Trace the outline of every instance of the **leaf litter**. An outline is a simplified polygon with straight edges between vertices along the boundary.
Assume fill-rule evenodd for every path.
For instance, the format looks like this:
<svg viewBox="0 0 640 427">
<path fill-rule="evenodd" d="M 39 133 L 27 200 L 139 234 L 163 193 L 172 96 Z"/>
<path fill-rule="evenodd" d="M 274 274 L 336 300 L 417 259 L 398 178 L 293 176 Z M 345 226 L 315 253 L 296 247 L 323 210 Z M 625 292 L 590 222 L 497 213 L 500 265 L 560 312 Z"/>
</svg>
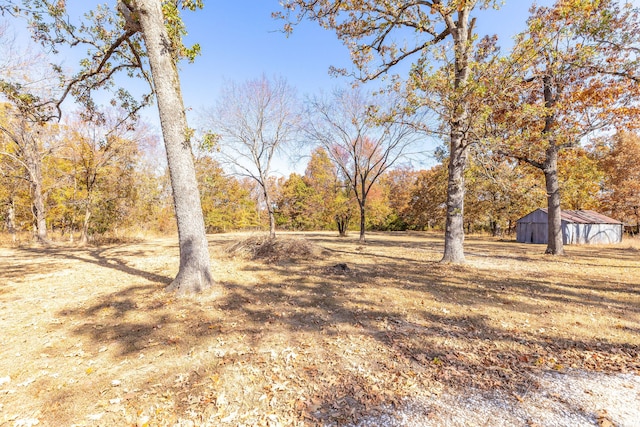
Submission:
<svg viewBox="0 0 640 427">
<path fill-rule="evenodd" d="M 0 387 L 0 425 L 132 425 L 361 426 L 520 425 L 564 425 L 635 426 L 640 417 L 637 401 L 640 391 L 638 260 L 636 246 L 569 247 L 567 259 L 539 256 L 540 247 L 482 238 L 468 238 L 469 263 L 461 267 L 437 264 L 441 246 L 439 236 L 419 233 L 372 234 L 365 245 L 324 232 L 281 236 L 261 252 L 249 253 L 243 248 L 257 246 L 254 235 L 235 234 L 210 236 L 214 273 L 225 292 L 218 299 L 204 295 L 177 299 L 161 290 L 175 274 L 177 249 L 172 238 L 93 248 L 0 248 L 0 271 L 21 272 L 7 277 L 13 285 L 2 289 Z"/>
</svg>

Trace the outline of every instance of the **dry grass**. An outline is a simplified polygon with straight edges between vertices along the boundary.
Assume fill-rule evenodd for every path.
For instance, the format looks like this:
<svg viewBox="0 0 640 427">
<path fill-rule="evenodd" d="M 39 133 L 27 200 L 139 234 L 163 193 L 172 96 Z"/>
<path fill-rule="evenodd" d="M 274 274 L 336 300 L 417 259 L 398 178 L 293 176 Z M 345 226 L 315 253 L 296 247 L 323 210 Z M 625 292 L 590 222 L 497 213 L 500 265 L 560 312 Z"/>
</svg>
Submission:
<svg viewBox="0 0 640 427">
<path fill-rule="evenodd" d="M 506 389 L 516 397 L 537 386 L 530 372 L 571 369 L 640 372 L 640 243 L 631 240 L 617 246 L 568 246 L 568 257 L 554 258 L 542 255 L 544 247 L 472 237 L 466 243 L 468 262 L 464 267 L 439 264 L 442 247 L 440 236 L 418 233 L 372 234 L 365 246 L 352 238 L 340 239 L 329 233 L 280 236 L 276 241 L 261 241 L 255 236 L 233 234 L 209 236 L 215 275 L 224 294 L 216 299 L 207 294 L 178 299 L 162 291 L 176 273 L 178 256 L 175 238 L 89 248 L 48 247 L 0 247 L 0 425 L 26 424 L 37 419 L 44 426 L 79 425 L 290 425 L 347 424 L 413 394 L 458 390 Z M 347 269 L 334 267 L 343 262 Z"/>
</svg>

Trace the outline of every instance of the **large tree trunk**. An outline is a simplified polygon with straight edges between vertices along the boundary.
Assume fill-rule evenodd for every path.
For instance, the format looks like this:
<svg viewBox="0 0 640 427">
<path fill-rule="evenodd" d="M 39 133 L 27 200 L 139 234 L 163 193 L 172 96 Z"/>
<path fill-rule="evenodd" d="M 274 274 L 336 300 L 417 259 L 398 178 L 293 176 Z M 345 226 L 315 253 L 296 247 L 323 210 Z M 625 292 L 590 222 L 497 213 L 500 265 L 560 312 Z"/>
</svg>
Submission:
<svg viewBox="0 0 640 427">
<path fill-rule="evenodd" d="M 172 55 L 171 44 L 164 22 L 160 0 L 136 0 L 134 4 L 139 16 L 141 31 L 147 50 L 159 112 L 162 131 L 165 144 L 172 188 L 179 236 L 180 264 L 177 276 L 167 288 L 168 291 L 175 291 L 181 294 L 198 292 L 211 287 L 213 283 L 210 265 L 210 258 L 191 147 L 187 136 L 188 128 L 180 87 L 177 65 Z"/>
<path fill-rule="evenodd" d="M 464 172 L 466 165 L 466 151 L 463 146 L 462 138 L 462 134 L 456 130 L 451 132 L 450 157 L 447 193 L 447 202 L 444 255 L 441 262 L 460 263 L 465 262 L 464 249 L 464 199 L 465 193 Z"/>
<path fill-rule="evenodd" d="M 270 239 L 276 239 L 276 227 L 275 214 L 269 193 L 266 187 L 267 183 L 266 178 L 264 178 L 261 184 L 266 205 L 269 219 L 269 235 Z"/>
<path fill-rule="evenodd" d="M 465 262 L 464 251 L 464 200 L 465 192 L 464 173 L 467 161 L 466 147 L 467 143 L 463 129 L 468 117 L 468 113 L 463 96 L 454 104 L 449 123 L 450 127 L 450 160 L 448 174 L 446 224 L 444 253 L 441 262 L 460 263 Z M 473 42 L 470 30 L 469 18 L 470 10 L 474 7 L 470 4 L 464 6 L 459 10 L 457 20 L 453 21 L 451 17 L 446 18 L 448 27 L 451 31 L 454 42 L 455 59 L 454 63 L 455 75 L 454 87 L 457 97 L 465 88 L 469 79 L 469 57 Z"/>
<path fill-rule="evenodd" d="M 36 235 L 38 242 L 47 244 L 48 240 L 46 224 L 46 214 L 42 184 L 42 174 L 40 162 L 35 158 L 26 160 L 28 160 L 31 190 L 33 201 L 32 207 L 35 221 Z"/>
<path fill-rule="evenodd" d="M 89 222 L 91 215 L 91 210 L 90 208 L 91 202 L 87 200 L 86 202 L 84 219 L 83 221 L 80 239 L 79 243 L 81 244 L 79 245 L 86 245 L 88 242 L 88 236 Z"/>
<path fill-rule="evenodd" d="M 548 244 L 545 253 L 555 255 L 564 255 L 563 240 L 561 224 L 561 218 L 560 195 L 558 175 L 558 148 L 552 133 L 556 123 L 556 115 L 550 114 L 545 117 L 545 125 L 541 134 L 549 141 L 549 146 L 545 152 L 545 159 L 543 167 L 548 203 Z M 554 89 L 553 78 L 549 75 L 544 75 L 542 80 L 543 82 L 543 93 L 546 108 L 552 108 L 556 103 L 558 94 L 554 94 Z"/>
<path fill-rule="evenodd" d="M 547 150 L 544 172 L 546 189 L 548 201 L 548 244 L 545 253 L 555 255 L 564 255 L 563 240 L 561 221 L 560 193 L 559 189 L 558 168 L 557 164 L 558 158 L 558 153 L 554 143 Z"/>
</svg>

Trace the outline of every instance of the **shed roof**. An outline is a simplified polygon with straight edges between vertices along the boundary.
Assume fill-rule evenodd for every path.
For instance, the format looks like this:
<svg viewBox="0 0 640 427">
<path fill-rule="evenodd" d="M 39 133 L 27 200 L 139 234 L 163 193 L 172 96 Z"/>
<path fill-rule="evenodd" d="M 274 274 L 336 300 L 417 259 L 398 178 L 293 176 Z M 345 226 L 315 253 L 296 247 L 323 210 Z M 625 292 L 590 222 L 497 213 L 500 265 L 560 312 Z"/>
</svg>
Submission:
<svg viewBox="0 0 640 427">
<path fill-rule="evenodd" d="M 590 210 L 561 210 L 561 216 L 562 220 L 569 222 L 575 223 L 592 224 L 623 224 L 619 221 L 597 212 Z M 540 209 L 548 215 L 547 208 Z"/>
</svg>

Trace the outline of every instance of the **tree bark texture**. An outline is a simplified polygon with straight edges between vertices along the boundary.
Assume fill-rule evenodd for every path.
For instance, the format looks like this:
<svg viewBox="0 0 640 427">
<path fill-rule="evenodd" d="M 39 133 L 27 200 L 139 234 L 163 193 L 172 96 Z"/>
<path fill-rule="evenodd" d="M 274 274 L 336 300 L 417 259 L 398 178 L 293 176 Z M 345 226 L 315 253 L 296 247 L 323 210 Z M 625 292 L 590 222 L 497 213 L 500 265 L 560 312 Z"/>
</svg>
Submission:
<svg viewBox="0 0 640 427">
<path fill-rule="evenodd" d="M 191 146 L 187 137 L 188 127 L 181 92 L 177 66 L 172 55 L 172 47 L 164 22 L 160 0 L 136 0 L 134 4 L 139 17 L 141 30 L 148 54 L 155 94 L 157 99 L 162 131 L 165 144 L 179 235 L 180 263 L 178 274 L 171 284 L 167 287 L 167 291 L 175 291 L 180 294 L 194 293 L 210 288 L 213 284 L 208 247 Z"/>
<path fill-rule="evenodd" d="M 360 212 L 360 230 L 359 241 L 363 243 L 364 241 L 365 243 L 365 233 L 366 229 L 365 225 L 366 221 L 366 204 L 365 206 L 366 199 L 363 198 L 362 202 L 360 204 L 359 202 Z"/>
<path fill-rule="evenodd" d="M 444 253 L 441 262 L 460 263 L 465 262 L 464 249 L 464 199 L 465 193 L 464 172 L 466 165 L 466 152 L 462 140 L 462 133 L 451 131 L 450 154 L 450 161 L 448 169 L 447 200 L 446 205 L 447 209 L 446 214 L 445 242 Z"/>
<path fill-rule="evenodd" d="M 268 189 L 266 188 L 267 182 L 266 178 L 264 178 L 261 183 L 262 184 L 263 196 L 265 200 L 266 205 L 269 218 L 269 235 L 270 239 L 276 239 L 276 227 L 275 214 L 272 203 L 270 195 Z"/>
<path fill-rule="evenodd" d="M 39 157 L 35 152 L 35 147 L 31 147 L 31 144 L 26 144 L 25 147 L 26 162 L 29 170 L 30 183 L 32 198 L 32 208 L 35 224 L 35 237 L 39 243 L 48 244 L 48 240 L 46 222 L 46 212 L 42 184 L 43 180 L 42 173 L 41 161 Z"/>
<path fill-rule="evenodd" d="M 464 249 L 464 200 L 465 192 L 464 173 L 467 161 L 466 147 L 467 143 L 463 125 L 467 122 L 468 114 L 464 99 L 459 99 L 454 105 L 449 122 L 450 126 L 450 158 L 447 189 L 447 201 L 444 254 L 441 262 L 456 263 L 461 263 L 465 262 Z M 469 17 L 471 5 L 466 5 L 459 10 L 456 21 L 450 15 L 446 20 L 454 40 L 455 62 L 454 88 L 457 97 L 464 89 L 469 79 L 469 59 L 472 42 L 470 31 Z"/>
<path fill-rule="evenodd" d="M 82 227 L 80 239 L 80 245 L 86 245 L 88 242 L 88 237 L 89 223 L 91 216 L 91 208 L 90 210 L 91 203 L 88 199 L 86 202 L 85 211 Z"/>
<path fill-rule="evenodd" d="M 555 255 L 564 255 L 563 238 L 561 224 L 561 216 L 560 195 L 558 175 L 558 148 L 555 140 L 552 135 L 557 118 L 554 114 L 549 114 L 545 119 L 545 125 L 542 132 L 543 136 L 549 141 L 549 145 L 545 151 L 545 158 L 543 171 L 545 176 L 545 181 L 548 203 L 548 244 L 545 253 Z M 545 75 L 542 80 L 543 82 L 543 94 L 546 108 L 552 108 L 555 104 L 557 100 L 557 95 L 554 96 L 553 85 L 553 78 L 549 75 Z"/>
<path fill-rule="evenodd" d="M 559 183 L 557 162 L 558 160 L 558 152 L 553 143 L 547 150 L 544 173 L 548 204 L 548 244 L 545 253 L 555 255 L 564 255 L 563 238 L 561 222 L 561 212 Z"/>
</svg>

